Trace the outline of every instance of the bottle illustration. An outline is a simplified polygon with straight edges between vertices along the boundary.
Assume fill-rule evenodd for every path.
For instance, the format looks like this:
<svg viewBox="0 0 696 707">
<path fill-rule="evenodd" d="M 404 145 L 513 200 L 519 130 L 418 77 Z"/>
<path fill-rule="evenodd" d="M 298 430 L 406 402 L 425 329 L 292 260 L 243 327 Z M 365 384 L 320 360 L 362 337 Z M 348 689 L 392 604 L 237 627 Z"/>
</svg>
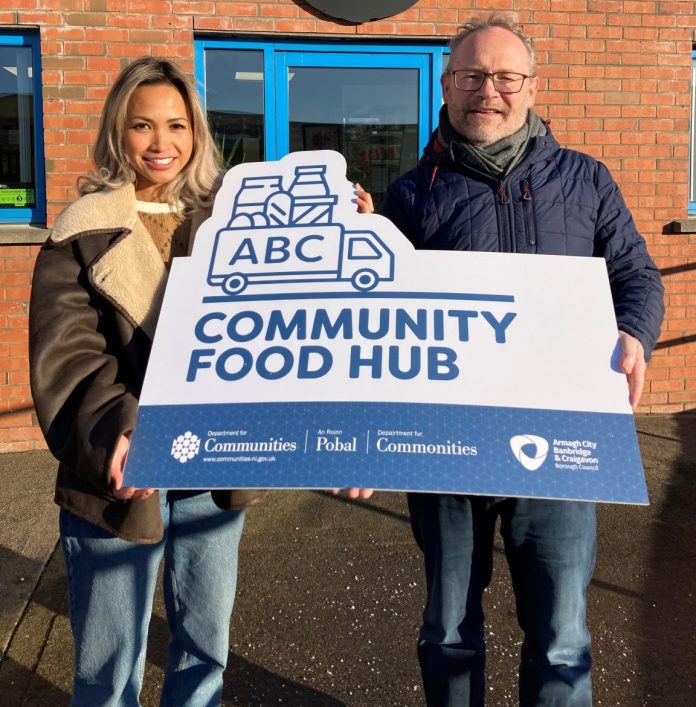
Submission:
<svg viewBox="0 0 696 707">
<path fill-rule="evenodd" d="M 241 188 L 237 195 L 228 228 L 236 228 L 269 225 L 265 213 L 267 200 L 273 195 L 282 193 L 281 177 L 277 176 L 260 176 L 256 177 L 247 177 L 243 179 Z"/>
</svg>

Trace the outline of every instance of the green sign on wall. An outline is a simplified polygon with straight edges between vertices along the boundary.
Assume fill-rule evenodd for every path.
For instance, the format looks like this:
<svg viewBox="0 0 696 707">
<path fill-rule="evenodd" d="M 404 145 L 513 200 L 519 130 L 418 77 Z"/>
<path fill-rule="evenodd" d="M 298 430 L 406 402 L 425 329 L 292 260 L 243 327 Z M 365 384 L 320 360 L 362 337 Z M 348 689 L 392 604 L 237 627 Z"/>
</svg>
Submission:
<svg viewBox="0 0 696 707">
<path fill-rule="evenodd" d="M 30 204 L 33 204 L 35 200 L 35 194 L 33 189 L 0 189 L 0 206 L 11 205 L 19 207 L 24 207 Z"/>
</svg>

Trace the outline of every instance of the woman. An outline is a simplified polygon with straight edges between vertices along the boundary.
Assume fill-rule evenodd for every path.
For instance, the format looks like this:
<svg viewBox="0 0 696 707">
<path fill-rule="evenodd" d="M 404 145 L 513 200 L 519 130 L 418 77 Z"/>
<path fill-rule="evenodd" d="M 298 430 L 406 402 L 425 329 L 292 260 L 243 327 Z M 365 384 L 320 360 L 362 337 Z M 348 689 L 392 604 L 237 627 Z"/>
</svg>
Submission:
<svg viewBox="0 0 696 707">
<path fill-rule="evenodd" d="M 93 155 L 97 171 L 79 179 L 80 198 L 61 214 L 37 259 L 31 301 L 30 330 L 31 385 L 38 418 L 51 451 L 60 461 L 54 501 L 60 506 L 60 534 L 66 565 L 75 656 L 73 705 L 137 705 L 144 670 L 147 633 L 159 563 L 164 556 L 164 593 L 170 636 L 162 697 L 162 705 L 210 705 L 220 703 L 237 572 L 237 550 L 245 517 L 239 508 L 258 497 L 252 492 L 161 491 L 123 486 L 123 467 L 135 421 L 137 404 L 171 257 L 187 254 L 195 228 L 207 215 L 221 163 L 194 86 L 182 71 L 168 60 L 145 58 L 133 62 L 121 73 L 106 99 Z"/>
</svg>

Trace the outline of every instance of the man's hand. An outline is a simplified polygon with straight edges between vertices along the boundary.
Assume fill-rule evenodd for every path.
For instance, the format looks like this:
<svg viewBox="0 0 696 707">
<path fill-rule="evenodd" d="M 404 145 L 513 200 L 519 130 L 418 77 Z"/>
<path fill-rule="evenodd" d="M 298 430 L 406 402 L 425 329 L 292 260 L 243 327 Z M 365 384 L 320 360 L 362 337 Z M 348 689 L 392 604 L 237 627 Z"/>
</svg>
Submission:
<svg viewBox="0 0 696 707">
<path fill-rule="evenodd" d="M 332 489 L 333 495 L 343 495 L 348 498 L 354 500 L 360 499 L 361 500 L 367 500 L 374 494 L 374 490 L 370 488 L 363 488 L 351 487 L 353 488 L 339 489 Z"/>
<path fill-rule="evenodd" d="M 119 439 L 112 460 L 110 468 L 110 475 L 115 497 L 121 500 L 138 499 L 145 498 L 153 494 L 155 490 L 154 488 L 140 489 L 133 487 L 128 487 L 122 488 L 123 480 L 123 472 L 130 443 L 129 439 L 122 435 Z"/>
<path fill-rule="evenodd" d="M 635 411 L 638 405 L 642 392 L 644 384 L 646 365 L 644 354 L 644 349 L 640 341 L 631 335 L 623 331 L 619 331 L 620 354 L 619 361 L 619 370 L 624 373 L 627 377 L 629 389 L 629 401 L 632 408 Z"/>
</svg>

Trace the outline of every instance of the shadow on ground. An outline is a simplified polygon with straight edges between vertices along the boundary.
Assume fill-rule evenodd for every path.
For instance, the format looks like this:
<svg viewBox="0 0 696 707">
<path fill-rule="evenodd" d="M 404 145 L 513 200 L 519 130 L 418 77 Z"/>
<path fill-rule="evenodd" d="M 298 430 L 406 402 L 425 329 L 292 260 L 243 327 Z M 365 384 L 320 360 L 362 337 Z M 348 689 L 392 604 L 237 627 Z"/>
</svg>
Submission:
<svg viewBox="0 0 696 707">
<path fill-rule="evenodd" d="M 658 508 L 650 523 L 649 551 L 645 556 L 645 574 L 638 625 L 641 631 L 637 641 L 640 672 L 638 677 L 644 704 L 677 707 L 695 703 L 696 689 L 696 413 L 637 420 L 637 425 L 644 463 L 651 471 L 651 503 Z"/>
</svg>

